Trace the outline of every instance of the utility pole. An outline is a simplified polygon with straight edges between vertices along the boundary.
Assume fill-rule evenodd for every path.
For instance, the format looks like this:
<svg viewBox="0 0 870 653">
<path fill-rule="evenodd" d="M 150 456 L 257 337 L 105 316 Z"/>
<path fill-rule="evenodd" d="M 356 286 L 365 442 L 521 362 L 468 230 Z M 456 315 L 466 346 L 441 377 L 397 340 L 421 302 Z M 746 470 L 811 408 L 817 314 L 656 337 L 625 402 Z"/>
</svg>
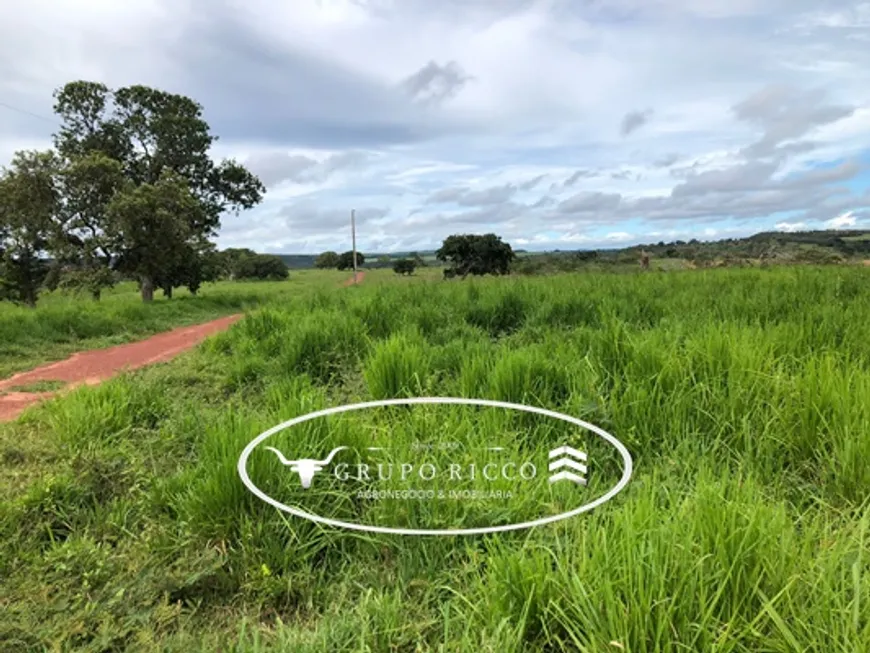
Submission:
<svg viewBox="0 0 870 653">
<path fill-rule="evenodd" d="M 353 259 L 353 266 L 354 272 L 353 283 L 356 284 L 357 282 L 357 252 L 356 248 L 355 227 L 355 211 L 353 208 L 351 211 L 352 241 Z"/>
</svg>

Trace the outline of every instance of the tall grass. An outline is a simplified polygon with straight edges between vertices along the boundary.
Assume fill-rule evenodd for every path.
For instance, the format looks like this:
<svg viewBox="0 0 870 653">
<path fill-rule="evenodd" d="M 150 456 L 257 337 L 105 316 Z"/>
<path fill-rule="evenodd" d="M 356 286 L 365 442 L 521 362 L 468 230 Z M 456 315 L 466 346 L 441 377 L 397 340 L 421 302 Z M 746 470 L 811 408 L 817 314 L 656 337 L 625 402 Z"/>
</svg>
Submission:
<svg viewBox="0 0 870 653">
<path fill-rule="evenodd" d="M 0 650 L 331 651 L 870 651 L 870 382 L 870 275 L 862 269 L 776 269 L 663 274 L 591 275 L 439 282 L 394 280 L 345 289 L 309 287 L 291 300 L 260 310 L 175 363 L 80 391 L 31 410 L 16 424 L 0 427 L 0 606 Z M 289 418 L 339 403 L 422 394 L 500 399 L 538 405 L 586 419 L 613 433 L 630 448 L 637 472 L 622 494 L 590 513 L 534 530 L 486 536 L 419 538 L 357 533 L 325 527 L 278 512 L 245 491 L 234 469 L 242 449 L 255 435 Z M 320 452 L 340 442 L 360 450 L 380 442 L 401 453 L 419 439 L 503 444 L 511 456 L 532 455 L 561 434 L 560 427 L 537 417 L 468 407 L 432 406 L 347 413 L 306 423 L 273 437 L 278 449 Z M 359 502 L 318 475 L 321 492 L 307 507 L 343 519 L 433 528 L 526 520 L 565 496 L 530 494 L 476 508 L 458 503 L 448 508 Z M 277 494 L 300 497 L 294 480 L 266 455 L 251 457 L 251 475 Z"/>
</svg>

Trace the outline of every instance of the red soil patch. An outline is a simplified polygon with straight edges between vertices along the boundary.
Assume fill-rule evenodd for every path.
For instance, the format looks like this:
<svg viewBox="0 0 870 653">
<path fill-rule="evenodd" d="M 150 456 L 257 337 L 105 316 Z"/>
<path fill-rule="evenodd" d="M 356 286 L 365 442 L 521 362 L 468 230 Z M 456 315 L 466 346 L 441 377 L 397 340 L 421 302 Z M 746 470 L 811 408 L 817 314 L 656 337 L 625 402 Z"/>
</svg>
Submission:
<svg viewBox="0 0 870 653">
<path fill-rule="evenodd" d="M 19 373 L 0 382 L 0 422 L 14 419 L 28 406 L 58 394 L 55 392 L 11 392 L 12 388 L 29 385 L 41 381 L 60 381 L 66 383 L 65 390 L 81 385 L 95 385 L 123 371 L 135 369 L 156 363 L 165 362 L 190 349 L 210 335 L 224 330 L 241 318 L 241 313 L 202 324 L 179 328 L 153 336 L 142 341 L 74 354 L 65 360 L 45 365 L 26 372 Z"/>
<path fill-rule="evenodd" d="M 354 276 L 350 278 L 344 282 L 343 281 L 343 286 L 348 287 L 346 286 L 357 285 L 363 281 L 365 276 L 365 271 L 358 271 L 356 281 L 354 280 Z"/>
</svg>

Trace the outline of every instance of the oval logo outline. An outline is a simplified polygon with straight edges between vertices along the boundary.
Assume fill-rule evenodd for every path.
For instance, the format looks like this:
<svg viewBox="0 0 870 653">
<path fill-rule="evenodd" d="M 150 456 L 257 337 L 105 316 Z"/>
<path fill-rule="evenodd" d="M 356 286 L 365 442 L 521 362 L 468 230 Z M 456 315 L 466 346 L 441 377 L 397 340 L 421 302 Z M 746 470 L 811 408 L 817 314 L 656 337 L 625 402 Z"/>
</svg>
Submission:
<svg viewBox="0 0 870 653">
<path fill-rule="evenodd" d="M 284 512 L 313 522 L 345 529 L 373 533 L 428 536 L 476 535 L 527 529 L 564 520 L 589 511 L 613 498 L 627 485 L 633 472 L 633 460 L 629 451 L 616 437 L 595 425 L 565 414 L 543 408 L 495 400 L 448 397 L 411 397 L 388 399 L 342 405 L 308 413 L 281 423 L 267 430 L 251 440 L 242 452 L 238 461 L 237 470 L 245 487 L 263 501 Z M 343 521 L 306 512 L 282 503 L 268 495 L 255 485 L 247 473 L 247 461 L 254 449 L 272 435 L 293 426 L 321 417 L 370 408 L 401 405 L 417 405 L 421 404 L 444 404 L 492 407 L 537 414 L 570 423 L 593 432 L 615 448 L 623 460 L 623 472 L 618 482 L 606 493 L 594 500 L 571 510 L 535 520 L 497 526 L 451 529 L 419 529 L 382 526 Z"/>
</svg>

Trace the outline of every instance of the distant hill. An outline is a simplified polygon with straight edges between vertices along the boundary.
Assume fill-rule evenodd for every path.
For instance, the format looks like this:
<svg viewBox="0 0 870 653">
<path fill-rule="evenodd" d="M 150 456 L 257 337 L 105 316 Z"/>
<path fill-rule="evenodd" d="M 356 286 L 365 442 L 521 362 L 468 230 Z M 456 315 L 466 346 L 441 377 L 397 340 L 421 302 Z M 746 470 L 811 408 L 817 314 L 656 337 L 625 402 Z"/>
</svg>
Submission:
<svg viewBox="0 0 870 653">
<path fill-rule="evenodd" d="M 367 253 L 363 251 L 361 253 L 365 258 L 365 267 L 383 267 L 386 265 L 391 265 L 393 261 L 410 256 L 413 252 L 371 253 Z M 289 269 L 308 269 L 313 268 L 318 255 L 314 254 L 291 254 L 279 253 L 274 255 L 279 257 Z M 415 252 L 427 261 L 434 260 L 435 250 L 430 251 L 421 251 Z M 378 259 L 385 256 L 390 259 L 390 264 L 378 264 Z"/>
<path fill-rule="evenodd" d="M 815 247 L 824 248 L 847 257 L 863 256 L 870 259 L 870 230 L 818 230 L 801 232 L 761 232 L 745 238 L 733 238 L 703 242 L 696 240 L 651 243 L 616 249 L 582 250 L 556 250 L 548 252 L 529 252 L 523 249 L 514 250 L 522 257 L 526 256 L 553 255 L 560 256 L 596 252 L 604 259 L 635 257 L 641 249 L 648 252 L 654 257 L 685 258 L 724 255 L 755 257 L 768 253 L 773 249 L 792 249 L 804 247 Z M 299 269 L 313 268 L 317 254 L 275 254 L 284 261 L 288 268 Z M 411 256 L 412 252 L 364 253 L 367 267 L 382 267 L 392 263 L 378 263 L 378 258 L 387 257 L 392 261 Z M 435 250 L 422 250 L 415 252 L 428 262 L 435 262 Z"/>
<path fill-rule="evenodd" d="M 566 250 L 550 252 L 545 254 L 576 254 L 582 252 L 588 254 L 595 252 L 603 258 L 613 258 L 637 255 L 642 250 L 656 257 L 693 258 L 698 255 L 727 255 L 751 257 L 758 256 L 773 249 L 782 249 L 791 250 L 809 247 L 828 249 L 848 257 L 870 255 L 870 230 L 818 230 L 799 232 L 762 232 L 743 238 L 730 238 L 713 241 L 700 241 L 696 239 L 642 244 L 618 249 L 578 250 L 570 251 Z"/>
<path fill-rule="evenodd" d="M 415 253 L 424 258 L 429 257 L 434 257 L 436 250 L 419 250 L 414 252 L 410 251 L 402 252 L 390 252 L 366 254 L 364 256 L 374 259 L 384 256 L 390 257 L 392 259 L 399 259 L 409 257 Z"/>
<path fill-rule="evenodd" d="M 761 232 L 746 239 L 750 241 L 773 240 L 784 242 L 802 243 L 833 247 L 842 246 L 842 243 L 857 242 L 870 240 L 870 230 L 818 230 L 812 231 L 785 233 L 781 232 Z"/>
<path fill-rule="evenodd" d="M 274 254 L 282 260 L 289 269 L 306 269 L 314 267 L 314 263 L 317 257 L 316 255 L 300 254 Z"/>
</svg>

